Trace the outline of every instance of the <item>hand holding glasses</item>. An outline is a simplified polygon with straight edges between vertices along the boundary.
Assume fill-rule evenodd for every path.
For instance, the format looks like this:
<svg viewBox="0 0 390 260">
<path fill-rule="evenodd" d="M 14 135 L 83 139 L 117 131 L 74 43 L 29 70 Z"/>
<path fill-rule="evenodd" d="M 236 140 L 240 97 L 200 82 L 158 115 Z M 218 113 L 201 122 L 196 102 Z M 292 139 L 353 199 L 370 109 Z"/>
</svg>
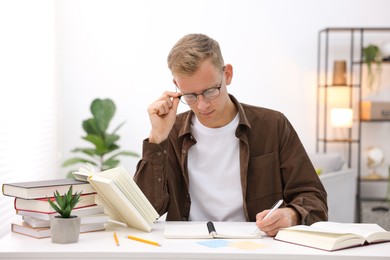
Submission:
<svg viewBox="0 0 390 260">
<path fill-rule="evenodd" d="M 196 103 L 198 99 L 198 96 L 202 95 L 204 99 L 208 101 L 211 100 L 216 99 L 220 94 L 220 90 L 222 86 L 223 78 L 224 74 L 223 72 L 220 83 L 217 86 L 209 88 L 205 90 L 201 93 L 197 94 L 198 93 L 186 93 L 182 94 L 179 98 L 180 98 L 181 102 L 187 105 L 192 105 Z M 222 67 L 223 71 L 224 73 L 225 68 L 226 67 Z"/>
</svg>

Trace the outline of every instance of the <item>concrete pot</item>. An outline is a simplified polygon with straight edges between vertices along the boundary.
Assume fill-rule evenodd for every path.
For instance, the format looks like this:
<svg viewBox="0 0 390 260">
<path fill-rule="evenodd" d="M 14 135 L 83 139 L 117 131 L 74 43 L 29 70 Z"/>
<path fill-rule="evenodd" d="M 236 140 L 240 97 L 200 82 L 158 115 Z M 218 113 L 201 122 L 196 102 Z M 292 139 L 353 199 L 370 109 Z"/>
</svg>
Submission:
<svg viewBox="0 0 390 260">
<path fill-rule="evenodd" d="M 51 237 L 52 243 L 65 244 L 78 242 L 79 238 L 80 230 L 80 225 L 81 221 L 80 217 L 76 216 L 72 216 L 69 218 L 63 218 L 59 216 L 56 216 L 50 220 L 50 225 Z"/>
</svg>

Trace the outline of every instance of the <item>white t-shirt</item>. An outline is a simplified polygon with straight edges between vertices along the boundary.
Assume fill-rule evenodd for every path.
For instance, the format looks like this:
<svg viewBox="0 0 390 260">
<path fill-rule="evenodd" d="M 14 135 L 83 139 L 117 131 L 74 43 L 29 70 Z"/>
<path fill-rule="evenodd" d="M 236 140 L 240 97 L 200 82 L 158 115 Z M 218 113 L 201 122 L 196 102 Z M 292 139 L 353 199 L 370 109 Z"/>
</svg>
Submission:
<svg viewBox="0 0 390 260">
<path fill-rule="evenodd" d="M 194 146 L 191 147 L 188 153 L 189 189 L 191 200 L 191 204 L 189 220 L 194 221 L 245 221 L 245 217 L 243 209 L 243 199 L 240 175 L 239 150 L 239 139 L 234 135 L 239 121 L 239 114 L 227 125 L 219 128 L 209 128 L 202 125 L 194 115 L 192 121 L 192 133 L 197 142 Z"/>
</svg>

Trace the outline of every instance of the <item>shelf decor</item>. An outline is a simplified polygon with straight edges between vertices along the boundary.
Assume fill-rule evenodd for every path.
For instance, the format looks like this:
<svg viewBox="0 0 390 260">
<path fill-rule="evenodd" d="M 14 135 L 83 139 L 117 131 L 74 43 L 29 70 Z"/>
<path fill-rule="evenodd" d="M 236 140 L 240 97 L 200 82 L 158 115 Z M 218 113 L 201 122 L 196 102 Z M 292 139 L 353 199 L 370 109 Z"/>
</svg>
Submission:
<svg viewBox="0 0 390 260">
<path fill-rule="evenodd" d="M 390 27 L 331 27 L 320 30 L 318 34 L 317 71 L 316 148 L 316 153 L 325 153 L 343 150 L 348 167 L 357 170 L 356 205 L 356 222 L 361 222 L 361 187 L 363 182 L 378 182 L 384 180 L 368 180 L 362 177 L 368 174 L 362 174 L 362 167 L 365 166 L 362 158 L 367 159 L 363 154 L 362 143 L 363 136 L 362 131 L 364 124 L 374 123 L 381 123 L 390 122 L 390 101 L 383 104 L 376 101 L 368 104 L 369 108 L 362 108 L 366 90 L 374 91 L 374 83 L 379 86 L 380 80 L 378 70 L 390 63 L 382 58 L 381 50 L 378 46 L 380 42 L 384 48 L 383 42 L 390 42 Z M 344 138 L 335 138 L 333 134 L 336 127 L 343 130 Z M 333 95 L 331 95 L 342 90 L 346 90 L 346 95 Z M 390 45 L 385 55 L 390 57 Z M 364 77 L 366 65 L 369 77 Z M 333 71 L 329 68 L 333 65 Z M 342 108 L 348 110 L 338 110 Z"/>
<path fill-rule="evenodd" d="M 338 61 L 334 61 L 333 72 L 333 85 L 336 86 L 344 86 L 347 84 L 346 71 L 346 61 L 344 60 L 336 60 Z"/>
<path fill-rule="evenodd" d="M 378 79 L 381 73 L 381 66 L 382 60 L 380 48 L 377 45 L 371 44 L 366 47 L 363 48 L 363 61 L 366 63 L 367 67 L 367 86 L 370 91 L 374 91 L 373 86 L 374 83 L 377 77 Z M 373 71 L 372 65 L 375 63 L 376 65 L 376 71 Z"/>
</svg>

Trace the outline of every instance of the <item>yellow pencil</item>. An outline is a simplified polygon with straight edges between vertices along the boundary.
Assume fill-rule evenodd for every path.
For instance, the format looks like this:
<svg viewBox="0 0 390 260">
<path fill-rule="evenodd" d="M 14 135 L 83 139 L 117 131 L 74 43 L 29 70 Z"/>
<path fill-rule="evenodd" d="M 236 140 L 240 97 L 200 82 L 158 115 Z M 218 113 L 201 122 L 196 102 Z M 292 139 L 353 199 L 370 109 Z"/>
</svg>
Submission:
<svg viewBox="0 0 390 260">
<path fill-rule="evenodd" d="M 152 241 L 151 241 L 144 239 L 132 236 L 125 236 L 125 238 L 126 238 L 140 242 L 146 243 L 152 245 L 156 246 L 160 246 L 162 245 L 156 242 Z"/>
<path fill-rule="evenodd" d="M 119 246 L 119 242 L 118 238 L 116 234 L 116 232 L 114 232 L 114 239 L 117 246 Z"/>
</svg>

